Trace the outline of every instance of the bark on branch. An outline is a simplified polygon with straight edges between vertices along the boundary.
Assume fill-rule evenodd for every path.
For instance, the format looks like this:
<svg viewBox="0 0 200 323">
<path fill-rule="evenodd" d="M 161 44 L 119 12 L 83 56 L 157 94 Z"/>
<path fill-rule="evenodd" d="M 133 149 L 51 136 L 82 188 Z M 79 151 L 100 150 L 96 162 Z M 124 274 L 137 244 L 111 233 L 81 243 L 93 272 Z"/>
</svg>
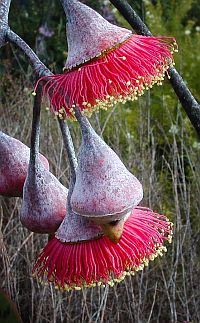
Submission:
<svg viewBox="0 0 200 323">
<path fill-rule="evenodd" d="M 29 46 L 25 41 L 9 28 L 7 30 L 6 36 L 6 40 L 11 42 L 12 43 L 17 47 L 22 50 L 22 51 L 27 57 L 33 69 L 36 78 L 41 78 L 39 77 L 45 76 L 52 75 L 52 72 L 43 64 L 35 53 Z"/>
<path fill-rule="evenodd" d="M 8 17 L 9 11 L 11 0 L 1 0 L 0 3 L 0 47 L 1 47 L 6 44 L 6 40 L 5 38 L 8 27 Z"/>
</svg>

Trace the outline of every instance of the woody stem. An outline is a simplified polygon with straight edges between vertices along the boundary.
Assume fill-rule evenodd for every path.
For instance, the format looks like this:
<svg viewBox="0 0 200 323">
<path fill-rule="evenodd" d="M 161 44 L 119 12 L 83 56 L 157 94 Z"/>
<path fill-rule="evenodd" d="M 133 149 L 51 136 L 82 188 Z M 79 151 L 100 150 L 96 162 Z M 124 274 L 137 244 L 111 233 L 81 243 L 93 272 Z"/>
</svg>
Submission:
<svg viewBox="0 0 200 323">
<path fill-rule="evenodd" d="M 1 0 L 0 5 L 0 47 L 2 47 L 6 42 L 6 33 L 9 27 L 8 26 L 8 17 L 9 11 L 11 0 Z"/>
<path fill-rule="evenodd" d="M 40 127 L 40 112 L 41 108 L 42 92 L 41 88 L 39 87 L 35 97 L 34 96 L 33 113 L 32 123 L 31 140 L 30 161 L 31 166 L 34 167 L 35 165 L 36 159 L 39 153 L 39 145 Z"/>
<path fill-rule="evenodd" d="M 75 182 L 76 176 L 77 163 L 77 159 L 75 153 L 75 151 L 72 139 L 69 128 L 66 122 L 58 118 L 58 120 L 60 127 L 63 139 L 64 145 L 66 149 L 67 152 L 70 165 L 71 173 L 71 179 L 74 183 Z"/>
<path fill-rule="evenodd" d="M 9 30 L 7 34 L 7 38 L 19 48 L 23 51 L 29 60 L 34 72 L 38 79 L 39 78 L 45 76 L 50 76 L 54 74 L 40 61 L 38 57 L 34 52 L 23 39 L 20 38 L 17 34 L 10 30 Z M 68 127 L 66 123 L 58 118 L 58 119 L 62 134 L 65 147 L 67 151 L 69 161 L 71 170 L 71 174 L 74 180 L 75 176 L 75 172 L 77 165 L 77 161 L 74 147 L 70 132 Z M 40 84 L 36 93 L 37 96 L 37 92 L 40 91 Z"/>
</svg>

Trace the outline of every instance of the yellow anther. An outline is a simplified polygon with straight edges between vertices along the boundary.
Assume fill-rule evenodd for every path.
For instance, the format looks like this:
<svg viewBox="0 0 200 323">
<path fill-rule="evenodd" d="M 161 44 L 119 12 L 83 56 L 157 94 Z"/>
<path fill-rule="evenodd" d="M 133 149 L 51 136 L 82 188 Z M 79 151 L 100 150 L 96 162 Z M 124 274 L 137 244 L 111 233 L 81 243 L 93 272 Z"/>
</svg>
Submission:
<svg viewBox="0 0 200 323">
<path fill-rule="evenodd" d="M 113 281 L 109 281 L 108 284 L 109 286 L 113 287 L 114 286 L 114 282 Z"/>
</svg>

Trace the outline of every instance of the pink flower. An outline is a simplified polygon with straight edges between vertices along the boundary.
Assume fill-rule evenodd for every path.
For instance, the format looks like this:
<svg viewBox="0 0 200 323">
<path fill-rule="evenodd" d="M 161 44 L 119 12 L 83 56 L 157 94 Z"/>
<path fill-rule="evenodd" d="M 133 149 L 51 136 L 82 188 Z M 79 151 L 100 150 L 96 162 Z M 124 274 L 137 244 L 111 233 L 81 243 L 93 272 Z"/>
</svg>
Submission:
<svg viewBox="0 0 200 323">
<path fill-rule="evenodd" d="M 83 111 L 89 115 L 95 110 L 106 109 L 114 104 L 118 102 L 124 103 L 128 100 L 135 100 L 144 93 L 144 90 L 151 88 L 154 84 L 161 85 L 166 71 L 174 63 L 172 55 L 173 51 L 177 51 L 177 47 L 175 38 L 162 36 L 156 37 L 149 37 L 132 34 L 131 31 L 111 24 L 93 10 L 85 5 L 75 0 L 71 1 L 65 0 L 65 11 L 68 18 L 67 28 L 68 40 L 68 57 L 64 71 L 65 73 L 42 78 L 46 80 L 43 90 L 50 98 L 50 105 L 53 112 L 61 118 L 72 117 L 74 113 L 73 106 L 78 105 Z"/>
<path fill-rule="evenodd" d="M 59 230 L 55 237 L 50 240 L 39 256 L 33 270 L 34 274 L 42 280 L 46 280 L 52 283 L 56 287 L 60 289 L 68 290 L 107 284 L 111 285 L 124 279 L 126 275 L 134 275 L 138 270 L 142 270 L 148 264 L 150 260 L 154 260 L 157 256 L 161 256 L 167 250 L 163 243 L 167 240 L 171 243 L 172 231 L 172 223 L 163 215 L 156 214 L 152 210 L 141 207 L 137 207 L 132 210 L 131 215 L 125 223 L 123 233 L 119 242 L 114 243 L 100 233 L 97 227 L 88 229 L 81 233 L 83 227 L 79 222 L 80 217 L 75 219 L 75 214 L 73 220 L 73 228 L 69 228 L 69 221 L 68 223 L 66 237 L 60 241 L 59 238 Z M 86 238 L 86 232 L 94 232 L 93 237 L 89 234 Z M 88 219 L 80 218 L 85 221 L 90 221 Z M 88 222 L 88 228 L 92 224 Z M 69 237 L 69 231 L 71 236 L 71 242 Z M 72 232 L 76 238 L 74 240 Z M 78 235 L 81 240 L 78 241 Z"/>
</svg>

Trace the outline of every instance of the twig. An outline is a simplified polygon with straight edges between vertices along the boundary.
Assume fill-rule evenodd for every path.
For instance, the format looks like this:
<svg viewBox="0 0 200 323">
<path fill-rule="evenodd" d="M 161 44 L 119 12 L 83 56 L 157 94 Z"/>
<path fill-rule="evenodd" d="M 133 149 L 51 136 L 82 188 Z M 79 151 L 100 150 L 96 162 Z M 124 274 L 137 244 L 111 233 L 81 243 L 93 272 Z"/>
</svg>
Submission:
<svg viewBox="0 0 200 323">
<path fill-rule="evenodd" d="M 180 75 L 174 67 L 170 67 L 168 71 L 170 78 L 169 80 L 180 102 L 197 133 L 200 135 L 200 105 L 194 97 L 188 88 Z M 136 32 L 136 33 L 147 36 L 151 36 L 152 35 L 150 31 L 144 23 L 133 9 L 126 0 L 109 0 L 115 6 Z"/>
<path fill-rule="evenodd" d="M 64 145 L 66 149 L 67 152 L 70 165 L 71 173 L 72 180 L 75 182 L 76 173 L 77 163 L 77 159 L 75 153 L 74 147 L 70 132 L 69 128 L 66 122 L 63 122 L 65 121 L 58 118 L 59 123 L 62 134 Z"/>
<path fill-rule="evenodd" d="M 7 33 L 7 39 L 11 42 L 15 44 L 18 48 L 20 48 L 27 57 L 29 60 L 35 74 L 37 78 L 39 78 L 45 76 L 49 76 L 53 74 L 39 59 L 37 55 L 34 52 L 23 39 L 21 39 L 18 35 L 8 28 Z M 75 170 L 77 165 L 77 161 L 73 143 L 69 129 L 66 123 L 58 118 L 59 123 L 63 137 L 64 142 L 67 152 L 71 169 L 71 174 L 73 178 L 74 181 L 75 179 Z M 38 91 L 41 91 L 38 85 Z"/>
<path fill-rule="evenodd" d="M 110 1 L 118 10 L 122 15 L 128 22 L 130 24 L 137 34 L 139 34 L 147 36 L 152 36 L 151 32 L 138 15 L 133 9 L 130 4 L 126 1 L 122 0 L 110 0 Z"/>
<path fill-rule="evenodd" d="M 36 158 L 38 157 L 39 151 L 39 145 L 40 127 L 40 116 L 41 106 L 42 92 L 41 87 L 39 87 L 35 97 L 34 99 L 33 112 L 32 122 L 31 141 L 30 159 L 30 163 L 33 165 L 31 166 L 35 165 Z"/>
<path fill-rule="evenodd" d="M 15 45 L 22 50 L 24 54 L 28 57 L 30 63 L 37 78 L 39 78 L 45 76 L 49 76 L 53 74 L 40 60 L 38 57 L 25 41 L 14 32 L 8 27 L 7 30 L 6 35 L 6 39 Z"/>
</svg>

